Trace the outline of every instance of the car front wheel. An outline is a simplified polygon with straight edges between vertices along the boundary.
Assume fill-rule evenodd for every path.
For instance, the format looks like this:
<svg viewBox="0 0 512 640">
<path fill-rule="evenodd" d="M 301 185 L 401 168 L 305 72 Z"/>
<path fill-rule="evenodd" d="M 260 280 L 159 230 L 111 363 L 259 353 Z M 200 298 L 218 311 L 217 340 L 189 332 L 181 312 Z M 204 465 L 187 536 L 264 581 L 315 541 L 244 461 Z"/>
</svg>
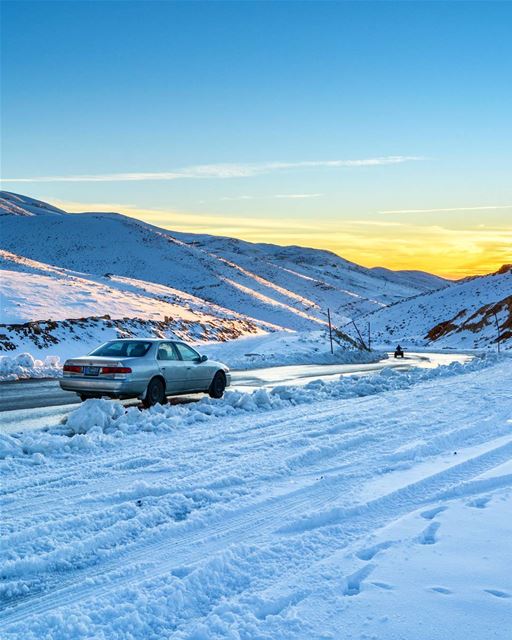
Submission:
<svg viewBox="0 0 512 640">
<path fill-rule="evenodd" d="M 209 388 L 208 392 L 211 398 L 219 399 L 223 396 L 226 386 L 226 379 L 224 373 L 219 371 L 215 375 Z"/>
<path fill-rule="evenodd" d="M 156 404 L 163 404 L 166 398 L 165 393 L 165 388 L 162 380 L 158 378 L 154 378 L 149 382 L 145 397 L 142 402 L 144 407 L 148 408 Z"/>
</svg>

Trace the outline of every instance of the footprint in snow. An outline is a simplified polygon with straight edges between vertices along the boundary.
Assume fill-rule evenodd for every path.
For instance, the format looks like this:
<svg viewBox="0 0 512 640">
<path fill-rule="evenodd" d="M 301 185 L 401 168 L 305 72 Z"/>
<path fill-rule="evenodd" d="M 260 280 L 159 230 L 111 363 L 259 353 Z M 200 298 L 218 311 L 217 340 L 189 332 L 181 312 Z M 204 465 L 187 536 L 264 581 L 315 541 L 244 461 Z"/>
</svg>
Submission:
<svg viewBox="0 0 512 640">
<path fill-rule="evenodd" d="M 382 582 L 371 582 L 371 584 L 379 588 L 386 590 L 393 590 L 395 587 L 392 585 L 388 583 Z"/>
<path fill-rule="evenodd" d="M 432 587 L 428 590 L 430 590 L 437 593 L 445 595 L 449 595 L 453 593 L 452 592 L 451 590 L 444 587 Z"/>
<path fill-rule="evenodd" d="M 472 508 L 484 509 L 487 505 L 491 499 L 490 496 L 483 496 L 475 498 L 467 503 L 467 506 L 474 507 Z"/>
<path fill-rule="evenodd" d="M 386 549 L 390 547 L 393 543 L 393 541 L 387 541 L 374 545 L 370 547 L 361 549 L 355 552 L 356 557 L 362 560 L 366 561 L 370 560 L 381 551 Z"/>
<path fill-rule="evenodd" d="M 489 593 L 489 594 L 499 598 L 511 598 L 512 594 L 509 593 L 501 590 L 493 589 L 484 589 L 485 592 Z"/>
<path fill-rule="evenodd" d="M 444 506 L 441 506 L 425 511 L 420 514 L 424 519 L 431 520 L 436 516 L 441 513 L 447 509 L 448 508 Z"/>
<path fill-rule="evenodd" d="M 375 566 L 376 565 L 368 564 L 362 568 L 350 575 L 345 578 L 342 585 L 342 594 L 348 596 L 354 596 L 359 594 L 361 590 L 361 586 L 364 579 L 374 570 Z"/>
<path fill-rule="evenodd" d="M 428 545 L 435 544 L 437 541 L 437 532 L 441 524 L 437 522 L 432 522 L 424 531 L 420 533 L 416 540 L 419 544 Z"/>
</svg>

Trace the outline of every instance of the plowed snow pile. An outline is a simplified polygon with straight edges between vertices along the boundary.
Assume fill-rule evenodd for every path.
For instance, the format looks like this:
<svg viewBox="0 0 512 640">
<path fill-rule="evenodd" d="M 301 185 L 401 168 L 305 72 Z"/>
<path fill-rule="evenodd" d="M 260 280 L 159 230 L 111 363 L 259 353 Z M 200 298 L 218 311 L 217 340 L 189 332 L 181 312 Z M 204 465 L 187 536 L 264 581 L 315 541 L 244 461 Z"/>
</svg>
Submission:
<svg viewBox="0 0 512 640">
<path fill-rule="evenodd" d="M 512 497 L 512 358 L 486 357 L 461 365 L 399 372 L 388 369 L 378 374 L 245 394 L 231 392 L 221 401 L 203 400 L 191 405 L 157 407 L 144 412 L 111 401 L 87 401 L 57 428 L 2 437 L 2 543 L 0 636 L 6 640 L 102 638 L 125 640 L 260 638 L 273 639 L 359 638 L 432 640 L 509 639 L 512 585 L 509 567 Z"/>
<path fill-rule="evenodd" d="M 361 364 L 377 362 L 388 357 L 385 352 L 376 350 L 370 352 L 353 347 L 347 343 L 341 346 L 335 342 L 331 354 L 327 332 L 320 331 L 304 332 L 284 331 L 278 331 L 271 333 L 263 333 L 259 335 L 221 341 L 198 342 L 190 341 L 198 350 L 213 359 L 222 361 L 234 370 L 244 370 L 287 365 L 310 364 Z M 25 378 L 58 377 L 62 375 L 60 357 L 56 355 L 46 356 L 42 361 L 27 351 L 14 356 L 0 356 L 0 382 Z M 62 356 L 63 361 L 67 358 L 85 355 L 109 339 L 117 339 L 119 335 L 100 326 L 92 329 L 90 334 L 83 330 L 78 341 L 75 332 L 68 342 L 63 340 L 58 346 L 57 350 Z M 138 327 L 137 338 L 154 336 Z M 185 339 L 178 335 L 168 339 Z"/>
<path fill-rule="evenodd" d="M 62 372 L 60 360 L 57 356 L 47 356 L 42 360 L 35 358 L 29 353 L 22 353 L 14 356 L 0 356 L 0 382 L 13 381 L 20 379 L 35 378 L 53 378 L 61 376 Z"/>
</svg>

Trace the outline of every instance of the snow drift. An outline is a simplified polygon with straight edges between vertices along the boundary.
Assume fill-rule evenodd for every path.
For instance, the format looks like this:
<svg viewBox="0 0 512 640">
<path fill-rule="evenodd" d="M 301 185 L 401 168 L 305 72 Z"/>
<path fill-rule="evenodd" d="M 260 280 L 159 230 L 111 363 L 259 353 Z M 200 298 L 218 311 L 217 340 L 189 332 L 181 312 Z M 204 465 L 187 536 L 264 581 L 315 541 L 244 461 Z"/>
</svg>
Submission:
<svg viewBox="0 0 512 640">
<path fill-rule="evenodd" d="M 43 361 L 33 357 L 30 353 L 22 353 L 14 356 L 0 356 L 0 382 L 13 381 L 20 379 L 35 378 L 51 378 L 60 377 L 62 373 L 61 363 L 58 357 L 54 356 L 46 356 Z"/>
<path fill-rule="evenodd" d="M 207 397 L 188 405 L 158 405 L 142 412 L 137 408 L 125 408 L 120 402 L 101 399 L 89 399 L 71 413 L 64 424 L 44 432 L 36 431 L 12 435 L 0 435 L 0 458 L 14 458 L 35 455 L 34 462 L 43 462 L 42 456 L 66 455 L 74 451 L 106 446 L 114 446 L 117 439 L 127 435 L 143 432 L 171 432 L 180 427 L 242 414 L 264 412 L 300 405 L 369 396 L 390 391 L 402 390 L 423 382 L 480 370 L 496 364 L 497 356 L 489 355 L 485 357 L 477 357 L 465 364 L 455 363 L 431 369 L 413 369 L 409 371 L 397 371 L 388 367 L 375 374 L 342 376 L 336 381 L 315 380 L 303 386 L 280 386 L 268 391 L 263 388 L 250 393 L 227 391 L 221 400 L 213 400 Z"/>
</svg>

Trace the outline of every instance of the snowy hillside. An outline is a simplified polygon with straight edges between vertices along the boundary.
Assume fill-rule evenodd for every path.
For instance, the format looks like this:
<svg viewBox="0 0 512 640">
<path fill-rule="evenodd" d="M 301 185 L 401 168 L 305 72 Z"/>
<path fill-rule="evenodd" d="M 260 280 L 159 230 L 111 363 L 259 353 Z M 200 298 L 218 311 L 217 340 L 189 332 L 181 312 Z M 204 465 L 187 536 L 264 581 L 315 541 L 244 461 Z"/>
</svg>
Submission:
<svg viewBox="0 0 512 640">
<path fill-rule="evenodd" d="M 371 272 L 393 282 L 402 283 L 408 282 L 412 286 L 419 289 L 423 289 L 425 292 L 448 286 L 452 282 L 443 278 L 422 271 L 412 270 L 405 270 L 393 271 L 389 269 L 381 267 L 371 268 Z"/>
<path fill-rule="evenodd" d="M 9 215 L 29 217 L 39 215 L 64 215 L 66 212 L 47 203 L 35 199 L 4 191 L 0 191 L 0 215 Z"/>
<path fill-rule="evenodd" d="M 370 322 L 374 342 L 383 345 L 400 343 L 404 346 L 428 346 L 458 348 L 480 348 L 495 347 L 498 333 L 494 314 L 496 314 L 500 330 L 500 342 L 503 347 L 512 348 L 512 265 L 505 265 L 498 272 L 484 276 L 466 279 L 454 284 L 449 288 L 424 294 L 395 304 L 385 309 L 367 315 L 363 320 Z"/>
<path fill-rule="evenodd" d="M 329 252 L 295 247 L 281 247 L 273 245 L 256 245 L 238 240 L 169 232 L 121 215 L 104 213 L 31 218 L 2 219 L 2 248 L 22 256 L 71 270 L 102 276 L 109 272 L 126 277 L 164 284 L 257 319 L 292 329 L 311 328 L 325 323 L 326 306 L 330 306 L 336 319 L 343 320 L 365 311 L 369 311 L 423 291 L 408 284 L 398 284 L 372 274 L 370 270 L 359 267 Z"/>
<path fill-rule="evenodd" d="M 3 322 L 9 324 L 24 323 L 34 319 L 44 319 L 61 320 L 86 316 L 99 316 L 108 314 L 115 318 L 136 317 L 156 320 L 168 316 L 186 319 L 235 317 L 239 315 L 188 294 L 163 285 L 113 275 L 93 276 L 67 270 L 16 256 L 0 249 L 0 266 L 2 270 L 0 289 Z"/>
<path fill-rule="evenodd" d="M 113 213 L 69 214 L 24 196 L 2 192 L 1 240 L 3 277 L 1 287 L 3 324 L 17 324 L 36 321 L 53 321 L 109 315 L 111 319 L 132 318 L 159 321 L 169 318 L 208 322 L 211 317 L 245 322 L 249 333 L 275 328 L 293 330 L 316 330 L 325 328 L 327 307 L 331 309 L 334 325 L 343 324 L 353 317 L 423 292 L 431 277 L 431 289 L 446 283 L 435 276 L 424 275 L 421 283 L 411 276 L 390 272 L 379 274 L 349 262 L 330 252 L 304 248 L 250 243 L 234 239 L 170 232 L 122 215 Z"/>
<path fill-rule="evenodd" d="M 402 271 L 394 272 L 387 269 L 368 269 L 349 261 L 329 251 L 296 246 L 283 247 L 264 243 L 257 244 L 236 239 L 208 235 L 188 234 L 173 232 L 174 236 L 192 245 L 203 248 L 223 260 L 259 274 L 269 280 L 278 283 L 284 287 L 290 286 L 306 295 L 329 300 L 330 309 L 340 317 L 351 316 L 369 305 L 379 308 L 396 300 L 423 292 L 448 286 L 451 282 L 432 274 Z"/>
</svg>

